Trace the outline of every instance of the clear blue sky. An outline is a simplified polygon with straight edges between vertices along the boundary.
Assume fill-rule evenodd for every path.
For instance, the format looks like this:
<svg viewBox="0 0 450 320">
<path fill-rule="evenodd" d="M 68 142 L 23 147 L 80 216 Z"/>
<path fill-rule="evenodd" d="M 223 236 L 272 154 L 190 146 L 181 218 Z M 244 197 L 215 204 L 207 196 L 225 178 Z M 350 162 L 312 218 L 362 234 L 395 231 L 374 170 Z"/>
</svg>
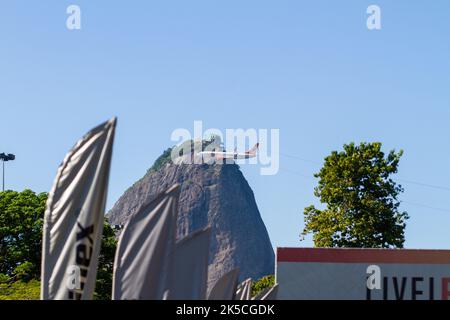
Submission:
<svg viewBox="0 0 450 320">
<path fill-rule="evenodd" d="M 142 176 L 161 152 L 171 144 L 170 135 L 175 128 L 192 128 L 194 120 L 203 120 L 206 127 L 227 128 L 280 128 L 281 152 L 311 161 L 281 157 L 281 172 L 275 176 L 260 176 L 256 166 L 241 167 L 255 193 L 256 199 L 274 246 L 312 246 L 311 238 L 299 243 L 298 235 L 303 225 L 303 207 L 318 203 L 312 194 L 316 181 L 311 177 L 327 154 L 348 142 L 382 141 L 385 149 L 405 149 L 397 178 L 446 187 L 441 189 L 405 183 L 402 208 L 411 214 L 406 233 L 407 248 L 450 248 L 450 2 L 446 0 L 422 1 L 206 1 L 48 1 L 3 0 L 0 4 L 0 151 L 15 153 L 18 160 L 7 165 L 7 187 L 18 190 L 30 188 L 36 191 L 48 191 L 61 161 L 72 145 L 90 128 L 114 115 L 119 118 L 111 177 L 108 204 L 109 209 L 126 188 Z M 382 31 L 369 31 L 366 27 L 366 7 L 374 2 L 382 9 Z M 66 30 L 66 9 L 69 4 L 78 4 L 82 11 L 82 31 Z M 440 210 L 417 206 L 411 203 L 444 209 Z"/>
</svg>

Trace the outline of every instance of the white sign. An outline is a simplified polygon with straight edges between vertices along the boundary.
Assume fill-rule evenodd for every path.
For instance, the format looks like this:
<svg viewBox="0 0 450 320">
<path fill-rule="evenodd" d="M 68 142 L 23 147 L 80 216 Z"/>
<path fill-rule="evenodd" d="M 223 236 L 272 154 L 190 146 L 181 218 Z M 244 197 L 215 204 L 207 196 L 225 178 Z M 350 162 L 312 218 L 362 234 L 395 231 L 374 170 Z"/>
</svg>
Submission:
<svg viewBox="0 0 450 320">
<path fill-rule="evenodd" d="M 297 300 L 422 300 L 450 300 L 450 250 L 415 250 L 393 249 L 342 249 L 320 248 L 313 249 L 305 248 L 277 248 L 277 263 L 276 280 L 279 285 L 278 299 Z"/>
</svg>

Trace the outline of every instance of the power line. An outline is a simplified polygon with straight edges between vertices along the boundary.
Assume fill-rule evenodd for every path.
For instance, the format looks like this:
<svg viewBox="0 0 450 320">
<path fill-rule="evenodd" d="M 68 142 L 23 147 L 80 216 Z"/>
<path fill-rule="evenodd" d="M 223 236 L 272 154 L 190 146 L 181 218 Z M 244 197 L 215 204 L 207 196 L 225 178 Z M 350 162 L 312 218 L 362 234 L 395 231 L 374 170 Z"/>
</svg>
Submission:
<svg viewBox="0 0 450 320">
<path fill-rule="evenodd" d="M 304 162 L 313 163 L 311 164 L 316 164 L 320 165 L 321 163 L 319 162 L 300 157 L 292 155 L 284 154 L 285 153 L 280 153 L 280 155 L 285 157 L 295 159 L 300 160 Z"/>
<path fill-rule="evenodd" d="M 282 167 L 282 169 L 280 166 L 280 170 L 294 174 L 300 176 L 304 178 L 311 179 L 315 179 L 315 177 L 313 176 L 304 174 L 293 170 Z"/>
<path fill-rule="evenodd" d="M 411 205 L 419 207 L 426 208 L 432 210 L 439 211 L 443 212 L 450 213 L 450 211 L 449 209 L 439 208 L 423 204 L 417 203 L 406 201 L 400 201 L 402 202 Z"/>
<path fill-rule="evenodd" d="M 413 184 L 426 187 L 442 190 L 450 191 L 450 187 L 441 186 L 424 183 L 420 182 L 403 179 L 398 178 L 396 179 L 405 183 L 412 184 Z"/>
<path fill-rule="evenodd" d="M 415 181 L 406 179 L 397 178 L 397 180 L 402 182 L 404 183 L 416 185 L 440 190 L 450 191 L 450 187 L 432 184 Z M 319 162 L 304 158 L 293 155 L 286 154 L 282 153 L 280 153 L 280 155 L 285 157 L 299 160 L 305 162 L 320 165 L 321 163 Z"/>
<path fill-rule="evenodd" d="M 450 209 L 440 208 L 435 207 L 424 204 L 407 201 L 402 200 L 401 202 L 407 204 L 414 206 L 419 207 L 425 208 L 431 210 L 443 212 L 450 213 Z M 315 177 L 314 176 L 310 176 L 296 171 L 294 170 L 288 169 L 283 167 L 282 169 L 280 166 L 280 170 L 293 174 L 294 174 L 306 179 L 315 179 Z"/>
</svg>

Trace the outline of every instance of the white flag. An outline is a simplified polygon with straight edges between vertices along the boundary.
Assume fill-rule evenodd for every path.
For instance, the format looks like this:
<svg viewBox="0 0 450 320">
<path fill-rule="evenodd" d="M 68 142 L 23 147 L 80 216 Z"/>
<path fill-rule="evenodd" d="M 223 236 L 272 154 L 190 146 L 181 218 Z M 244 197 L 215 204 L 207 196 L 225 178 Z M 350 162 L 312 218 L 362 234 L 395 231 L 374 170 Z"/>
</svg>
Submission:
<svg viewBox="0 0 450 320">
<path fill-rule="evenodd" d="M 277 300 L 278 289 L 278 285 L 276 285 L 272 287 L 263 295 L 257 300 L 267 300 L 265 301 Z"/>
<path fill-rule="evenodd" d="M 234 300 L 251 300 L 251 299 L 252 279 L 247 279 L 239 285 Z"/>
<path fill-rule="evenodd" d="M 144 206 L 134 215 L 130 218 L 123 231 L 119 241 L 115 259 L 113 285 L 113 300 L 160 300 L 164 299 L 169 288 L 169 275 L 173 268 L 170 257 L 174 249 L 176 236 L 176 223 L 178 212 L 178 200 L 180 192 L 180 186 L 176 185 L 157 196 L 155 200 Z"/>
<path fill-rule="evenodd" d="M 93 129 L 78 142 L 67 155 L 59 169 L 52 189 L 48 198 L 44 221 L 41 285 L 41 298 L 47 300 L 91 300 L 94 292 L 103 225 L 113 144 L 116 122 L 115 118 Z"/>
<path fill-rule="evenodd" d="M 239 270 L 240 269 L 236 268 L 227 273 L 219 279 L 215 285 L 212 289 L 209 295 L 208 300 L 234 300 L 235 294 L 237 288 L 238 280 Z"/>
<path fill-rule="evenodd" d="M 195 232 L 183 239 L 177 242 L 174 254 L 172 256 L 174 268 L 170 275 L 170 287 L 168 299 L 175 300 L 205 300 L 206 296 L 208 272 L 208 265 L 210 241 L 210 228 L 206 228 Z"/>
</svg>

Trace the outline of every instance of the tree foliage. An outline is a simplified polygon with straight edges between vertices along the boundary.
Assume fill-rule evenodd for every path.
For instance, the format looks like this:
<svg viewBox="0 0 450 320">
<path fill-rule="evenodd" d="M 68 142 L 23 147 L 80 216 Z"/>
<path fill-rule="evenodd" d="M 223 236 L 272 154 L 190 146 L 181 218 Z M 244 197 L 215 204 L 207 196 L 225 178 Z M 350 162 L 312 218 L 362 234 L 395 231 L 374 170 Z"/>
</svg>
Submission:
<svg viewBox="0 0 450 320">
<path fill-rule="evenodd" d="M 157 158 L 152 166 L 148 171 L 151 172 L 156 172 L 166 165 L 166 164 L 170 164 L 172 160 L 171 159 L 171 153 L 173 148 L 168 148 Z"/>
<path fill-rule="evenodd" d="M 37 194 L 30 190 L 24 190 L 23 192 L 7 191 L 0 193 L 0 273 L 12 276 L 17 272 L 16 268 L 23 274 L 24 270 L 19 265 L 26 263 L 29 278 L 38 278 L 40 273 L 40 259 L 42 247 L 42 234 L 43 218 L 47 196 L 45 193 Z"/>
<path fill-rule="evenodd" d="M 7 282 L 0 280 L 0 300 L 39 300 L 40 296 L 40 282 L 34 279 L 27 282 L 23 281 Z"/>
<path fill-rule="evenodd" d="M 97 273 L 96 288 L 94 295 L 94 300 L 111 300 L 114 259 L 117 245 L 117 242 L 113 228 L 107 223 L 105 223 L 103 231 L 102 242 Z"/>
<path fill-rule="evenodd" d="M 273 287 L 275 284 L 275 277 L 274 275 L 270 275 L 262 278 L 252 284 L 252 291 L 251 293 L 252 297 L 253 297 L 257 295 L 265 289 L 268 288 Z"/>
<path fill-rule="evenodd" d="M 0 192 L 0 280 L 3 284 L 3 292 L 11 292 L 14 288 L 22 290 L 35 286 L 40 277 L 43 225 L 43 219 L 47 197 L 46 193 L 37 194 L 30 190 L 25 190 L 21 192 L 11 191 Z M 95 299 L 110 299 L 112 286 L 112 274 L 116 245 L 115 232 L 105 220 L 97 277 Z"/>
<path fill-rule="evenodd" d="M 399 211 L 400 202 L 397 197 L 404 191 L 402 186 L 393 181 L 391 176 L 398 172 L 398 166 L 403 150 L 397 153 L 393 149 L 387 156 L 381 151 L 382 143 L 362 143 L 358 145 L 352 143 L 344 146 L 344 150 L 340 152 L 334 151 L 327 157 L 321 170 L 315 176 L 319 181 L 314 193 L 327 208 L 321 211 L 314 206 L 310 206 L 304 209 L 305 226 L 301 237 L 313 232 L 314 244 L 318 247 L 352 247 L 375 248 L 402 248 L 404 243 L 404 231 L 408 217 L 407 213 Z"/>
<path fill-rule="evenodd" d="M 209 147 L 209 151 L 216 150 L 224 151 L 222 144 L 222 139 L 217 135 L 211 135 L 209 138 L 201 140 L 201 146 L 196 144 L 196 143 L 200 144 L 200 141 L 195 141 L 191 139 L 185 141 L 178 146 L 174 146 L 165 150 L 156 160 L 152 166 L 148 171 L 149 173 L 156 172 L 168 164 L 172 164 L 173 162 L 172 155 L 176 158 L 186 156 L 193 155 L 197 152 L 204 151 Z M 196 150 L 197 147 L 200 150 Z"/>
</svg>

